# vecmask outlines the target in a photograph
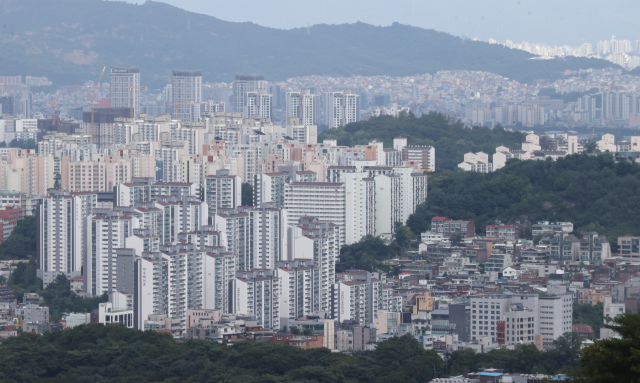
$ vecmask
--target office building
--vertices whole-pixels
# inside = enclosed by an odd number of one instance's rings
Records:
[[[178,70],[174,69],[172,73],[172,101],[174,109],[178,113],[172,117],[182,121],[200,121],[200,105],[202,101],[202,70]]]
[[[116,66],[110,68],[110,106],[113,108],[133,108],[134,112],[132,118],[138,116],[140,112],[140,71],[139,67],[129,66]]]

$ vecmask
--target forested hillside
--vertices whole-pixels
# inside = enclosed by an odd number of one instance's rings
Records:
[[[318,143],[327,138],[336,138],[339,145],[365,145],[374,140],[384,141],[384,147],[393,147],[393,139],[400,136],[407,138],[409,145],[430,145],[436,148],[437,169],[455,169],[463,159],[465,153],[483,151],[490,155],[494,153],[496,147],[503,145],[513,149],[520,149],[521,144],[526,139],[523,133],[506,131],[501,127],[497,126],[493,129],[482,127],[467,127],[458,120],[437,112],[432,112],[417,118],[411,113],[402,115],[397,118],[390,116],[373,117],[368,120],[349,124],[345,126],[324,131],[318,138]]]
[[[623,235],[640,235],[640,165],[627,162],[616,163],[612,155],[606,154],[595,156],[582,154],[568,156],[557,161],[527,161],[511,160],[504,168],[489,174],[460,171],[436,172],[429,177],[429,189],[427,201],[418,207],[407,223],[413,233],[420,233],[429,229],[432,216],[447,216],[453,219],[471,219],[475,221],[476,231],[483,232],[486,225],[500,219],[505,222],[525,216],[532,222],[540,220],[573,222],[575,231],[595,231],[608,237],[613,249],[617,249],[617,237]]]

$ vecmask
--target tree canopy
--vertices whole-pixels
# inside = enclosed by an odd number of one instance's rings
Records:
[[[640,235],[640,165],[627,162],[615,162],[611,154],[594,155],[579,154],[552,161],[528,161],[510,160],[504,168],[487,174],[457,170],[453,172],[437,172],[429,177],[429,188],[427,201],[418,207],[407,223],[413,233],[422,233],[430,228],[430,219],[435,216],[446,216],[453,219],[475,220],[476,230],[483,232],[486,225],[498,220],[508,222],[526,215],[531,223],[540,220],[573,222],[575,231],[596,231],[602,235],[606,235],[612,246],[612,251],[617,251],[617,237],[624,235]]]
[[[390,116],[373,117],[366,121],[361,121],[349,124],[345,126],[326,130],[318,138],[319,143],[324,139],[332,138],[338,140],[338,145],[365,145],[374,140],[382,141],[385,147],[393,148],[393,139],[397,137],[403,137],[407,139],[409,145],[426,145],[436,147],[437,169],[454,169],[463,161],[465,153],[482,151],[490,155],[494,154],[497,147],[503,145],[512,149],[520,149],[521,144],[525,139],[524,133],[507,131],[498,125],[492,129],[485,127],[466,127],[461,121],[437,112],[431,112],[416,119],[413,113],[402,114],[397,118]]]
[[[385,245],[384,240],[378,237],[367,235],[358,242],[349,245],[345,245],[341,248],[339,260],[336,264],[336,272],[343,272],[351,269],[355,269],[371,271],[378,269],[389,271],[389,267],[381,263],[385,260],[393,258],[401,249],[397,243],[393,242],[389,245]]]
[[[640,382],[640,317],[636,314],[625,314],[620,317],[614,318],[613,324],[603,326],[615,331],[620,335],[620,339],[615,338],[598,341],[594,344],[584,349],[580,359],[581,373],[586,377],[588,382],[595,383],[624,382]]]
[[[539,351],[534,344],[521,345],[516,350],[502,349],[495,349],[485,353],[477,353],[472,349],[459,350],[448,354],[450,370],[446,372],[455,375],[461,375],[464,369],[471,371],[477,371],[482,368],[495,368],[504,369],[506,373],[551,374],[574,371],[579,367],[580,352],[579,347],[581,339],[578,335],[568,332],[557,339],[554,343],[555,349],[548,351]]]
[[[0,260],[8,260],[31,259],[37,257],[38,229],[38,219],[34,216],[27,216],[17,222],[17,226],[16,226],[7,240],[0,245]]]
[[[176,342],[168,334],[128,329],[121,325],[90,324],[42,335],[28,334],[11,338],[0,344],[0,367],[4,381],[75,382],[99,381],[112,382],[161,382],[320,382],[324,383],[393,382],[422,383],[432,380],[434,370],[441,375],[443,362],[434,350],[425,350],[415,339],[407,335],[380,343],[375,351],[358,353],[354,356],[332,352],[324,348],[304,350],[288,346],[264,342],[243,342],[230,346],[199,340]]]
[[[583,323],[588,325],[592,327],[596,332],[595,336],[599,339],[600,330],[603,326],[603,303],[599,301],[596,305],[587,304],[583,304],[573,303],[573,324]]]

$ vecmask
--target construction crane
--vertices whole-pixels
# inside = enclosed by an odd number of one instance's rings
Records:
[[[175,119],[179,119],[178,116],[178,107],[181,106],[200,105],[205,105],[208,103],[204,102],[194,102],[190,103],[183,103],[169,104],[165,104],[165,107],[169,107],[171,106],[175,107],[174,117]]]
[[[55,106],[58,102],[59,101],[53,101],[51,105],[52,111],[52,126],[55,126],[56,124]]]
[[[103,69],[98,81],[96,85],[93,86],[94,90],[92,95],[87,88],[87,94],[88,100],[90,103],[91,125],[91,134],[93,137],[94,133],[94,112],[95,114],[94,106],[94,102],[96,94],[96,89],[100,87],[100,83],[106,69],[106,65]],[[87,87],[88,88],[91,86]]]
[[[111,89],[128,89],[130,93],[130,116],[133,120],[135,118],[134,113],[134,90],[137,89],[142,89],[146,90],[148,88],[145,86],[134,86],[130,81],[129,86],[111,86]]]

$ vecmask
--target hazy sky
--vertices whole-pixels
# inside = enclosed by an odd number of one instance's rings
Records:
[[[578,45],[584,42],[594,42],[611,38],[612,33],[619,39],[640,40],[640,0],[581,0],[438,0],[238,0],[162,0],[165,2],[190,11],[211,15],[223,20],[240,22],[249,21],[265,26],[286,29],[322,23],[331,24],[351,23],[359,21],[377,25],[388,25],[395,22],[447,32],[458,36],[477,37],[485,41],[492,37],[503,43],[507,39],[517,42],[522,41]],[[142,0],[127,0],[134,3],[142,3]]]

